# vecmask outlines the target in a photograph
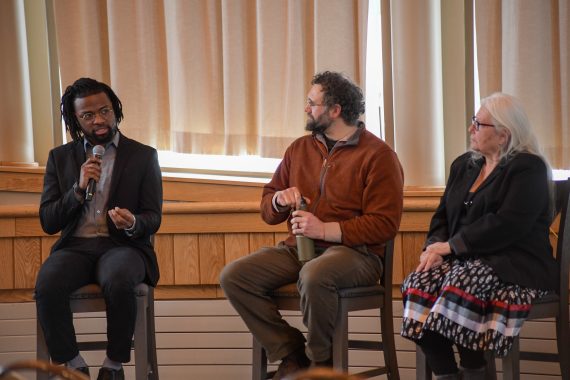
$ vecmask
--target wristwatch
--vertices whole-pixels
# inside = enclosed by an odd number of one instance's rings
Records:
[[[80,188],[78,182],[75,182],[73,186],[73,190],[75,193],[83,198],[84,198],[86,194],[86,190]]]

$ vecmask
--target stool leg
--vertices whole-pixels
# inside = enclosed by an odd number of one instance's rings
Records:
[[[337,316],[334,333],[332,339],[332,352],[333,368],[344,373],[348,371],[348,312],[345,299],[340,298],[339,300]]]
[[[49,362],[50,360],[49,352],[45,341],[45,337],[38,318],[36,316],[37,340],[36,346],[37,348],[36,359]],[[49,373],[42,371],[37,371],[37,380],[49,380]]]
[[[497,380],[496,371],[495,359],[492,351],[486,351],[485,353],[485,357],[487,364],[485,370],[485,379],[488,380]]]
[[[137,296],[137,314],[135,327],[134,340],[135,362],[135,376],[137,380],[147,380],[149,371],[149,362],[147,340],[146,332],[147,332],[147,301],[147,296]]]
[[[416,380],[428,380],[432,378],[432,372],[427,362],[427,358],[420,347],[416,345]]]
[[[147,345],[149,365],[149,380],[159,380],[157,357],[155,326],[154,303],[153,289],[151,288],[149,291],[148,299],[147,316]]]
[[[252,380],[265,380],[267,377],[267,361],[266,352],[254,336],[253,340],[252,353]]]
[[[391,380],[399,380],[399,373],[396,352],[392,314],[392,306],[390,301],[389,304],[385,304],[383,308],[380,311],[380,318],[383,350],[385,365],[388,371],[388,378]]]
[[[513,343],[512,348],[508,355],[502,360],[503,366],[503,380],[519,380],[520,376],[520,356],[519,337],[515,337]]]
[[[556,321],[557,343],[561,373],[562,380],[570,380],[570,333],[568,309],[568,304],[560,302],[565,306],[561,308],[560,314]]]

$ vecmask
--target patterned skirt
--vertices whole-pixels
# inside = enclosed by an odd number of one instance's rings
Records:
[[[478,259],[453,259],[446,261],[440,266],[425,272],[413,272],[405,280],[402,287],[404,305],[403,320],[401,335],[407,339],[418,340],[423,336],[424,331],[429,330],[442,335],[456,344],[472,350],[492,350],[497,357],[506,356],[512,346],[513,340],[519,333],[523,323],[528,316],[533,300],[537,297],[543,296],[546,292],[503,282],[498,278],[492,268]]]

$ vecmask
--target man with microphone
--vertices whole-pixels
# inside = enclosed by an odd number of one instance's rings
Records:
[[[43,230],[49,234],[61,233],[49,256],[40,269],[36,284],[36,301],[38,316],[52,360],[89,374],[87,365],[78,350],[69,303],[69,294],[88,283],[97,283],[101,286],[107,307],[107,331],[108,343],[106,356],[98,375],[97,380],[125,379],[122,364],[130,361],[131,344],[136,318],[136,301],[134,289],[141,281],[155,287],[159,277],[157,259],[149,237],[160,227],[162,207],[162,180],[156,150],[126,137],[119,131],[118,126],[123,117],[121,102],[110,86],[89,78],[80,78],[67,88],[61,99],[61,113],[67,129],[73,141],[51,150],[47,162],[40,208],[40,219]]]

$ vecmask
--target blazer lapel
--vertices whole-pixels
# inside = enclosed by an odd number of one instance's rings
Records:
[[[110,189],[109,201],[110,201],[120,181],[121,175],[125,168],[130,155],[130,140],[121,134],[120,135],[113,170]]]
[[[467,198],[471,187],[478,176],[480,172],[482,162],[478,161],[474,164],[470,159],[466,166],[464,175],[460,175],[460,179],[455,182],[456,186],[453,190],[453,194],[449,195],[448,203],[449,207],[454,209],[458,212],[452,211],[448,212],[448,216],[450,216],[449,227],[449,231],[451,235],[455,234],[458,231],[459,223],[462,214],[461,210],[464,206],[464,202]]]
[[[490,185],[503,169],[506,161],[503,159],[494,169],[478,188],[477,192],[481,190]]]
[[[479,175],[481,169],[482,161],[478,161],[474,163],[475,162],[469,161],[467,168],[467,172],[465,176],[465,180],[463,183],[464,187],[461,192],[462,200],[465,200],[473,184]]]
[[[86,154],[85,152],[83,140],[79,140],[81,141],[76,141],[72,146],[72,156],[76,166],[76,170],[75,173],[76,177],[75,180],[78,181],[80,176],[81,166],[86,160]]]

